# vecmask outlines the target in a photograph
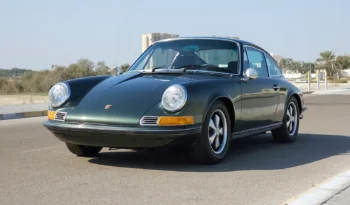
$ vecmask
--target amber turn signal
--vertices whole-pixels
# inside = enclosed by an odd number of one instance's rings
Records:
[[[50,120],[54,120],[54,118],[56,113],[57,112],[48,110],[47,114],[48,116],[49,121]]]
[[[177,117],[171,116],[173,117],[166,116],[162,116],[160,117],[159,118],[158,125],[161,126],[170,126],[183,125],[187,125],[194,124],[194,120],[193,116],[183,116]]]

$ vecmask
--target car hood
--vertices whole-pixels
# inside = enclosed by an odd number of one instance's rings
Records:
[[[140,119],[143,115],[145,113],[155,105],[160,102],[164,91],[171,85],[198,80],[196,77],[185,74],[148,74],[131,72],[118,76],[114,76],[107,79],[97,85],[87,93],[77,106],[69,112],[66,117],[66,122],[81,122],[102,124],[128,125],[133,126],[138,125]],[[107,110],[105,106],[109,107]]]

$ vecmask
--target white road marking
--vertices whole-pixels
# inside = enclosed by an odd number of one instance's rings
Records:
[[[336,176],[327,181],[312,189],[308,191],[300,197],[295,200],[290,201],[284,204],[293,205],[320,205],[331,199],[333,196],[339,193],[349,187],[350,187],[350,170],[347,171]]]

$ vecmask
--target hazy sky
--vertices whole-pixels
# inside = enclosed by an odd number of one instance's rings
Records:
[[[80,58],[89,58],[95,62],[104,61],[110,66],[133,62],[141,52],[141,33],[156,32],[174,33],[183,36],[238,36],[242,39],[258,44],[270,52],[293,58],[297,60],[315,60],[321,51],[328,49],[334,51],[338,54],[350,53],[350,0],[296,0],[292,1],[272,0],[217,0],[213,1],[203,0],[178,0],[174,1],[158,0],[62,0],[58,1],[40,0],[0,0],[0,68],[8,68],[17,67],[33,69],[49,68],[51,64],[67,65],[74,62]]]

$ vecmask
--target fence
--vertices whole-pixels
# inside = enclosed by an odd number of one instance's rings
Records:
[[[316,73],[309,73],[309,72],[305,74],[297,73],[283,73],[284,77],[303,90],[318,90],[322,89],[326,90],[330,87],[338,87],[349,86],[349,84],[347,83],[350,78],[350,70],[343,70],[338,77],[334,79],[327,77],[326,78],[327,74],[325,71],[316,71]]]

